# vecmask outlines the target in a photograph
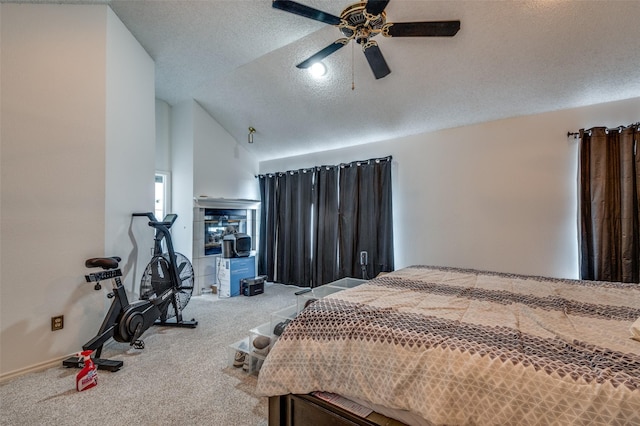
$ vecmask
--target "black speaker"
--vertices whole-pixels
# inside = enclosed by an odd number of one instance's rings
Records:
[[[240,282],[241,286],[241,293],[245,296],[252,296],[264,293],[264,284],[265,276],[258,276],[260,277],[242,279]]]

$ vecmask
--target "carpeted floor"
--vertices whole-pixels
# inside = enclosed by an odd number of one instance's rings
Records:
[[[146,346],[144,350],[134,350],[128,344],[114,343],[104,348],[102,357],[124,360],[124,368],[114,373],[99,371],[99,385],[82,393],[75,390],[75,376],[79,370],[56,367],[22,376],[0,384],[0,425],[121,425],[126,424],[149,425],[267,425],[267,400],[253,395],[257,378],[229,365],[229,345],[248,335],[248,330],[270,320],[270,313],[296,303],[294,292],[300,288],[276,284],[266,284],[264,294],[252,297],[241,296],[222,300],[215,295],[204,295],[192,298],[184,312],[184,319],[195,318],[199,323],[196,329],[153,327],[142,336]]]

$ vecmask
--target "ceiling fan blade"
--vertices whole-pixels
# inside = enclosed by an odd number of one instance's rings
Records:
[[[460,21],[434,21],[430,22],[417,22],[395,23],[388,23],[383,26],[382,33],[384,36],[391,37],[447,37],[453,36],[460,30]]]
[[[282,0],[273,0],[272,7],[322,22],[332,25],[337,25],[341,23],[341,18],[301,4],[294,1]]]
[[[386,7],[390,0],[369,0],[367,3],[365,8],[366,12],[372,15],[376,16],[382,13]]]
[[[298,68],[304,69],[310,67],[315,63],[320,61],[331,54],[335,52],[347,44],[351,40],[347,38],[341,38],[310,57],[296,66]]]
[[[382,78],[388,75],[391,71],[388,66],[380,50],[378,45],[374,41],[370,41],[363,46],[363,51],[376,79]]]

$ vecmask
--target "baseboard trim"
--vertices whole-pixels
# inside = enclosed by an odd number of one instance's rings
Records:
[[[71,356],[76,356],[77,353],[70,354],[29,366],[16,370],[1,374],[0,375],[0,384],[26,374],[44,370],[53,367],[57,364],[60,365],[63,360]]]

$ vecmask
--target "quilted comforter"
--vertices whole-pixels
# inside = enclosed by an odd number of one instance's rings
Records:
[[[558,424],[640,424],[640,342],[631,338],[630,326],[640,317],[640,285],[556,279],[435,267],[413,266],[383,276],[354,288],[335,293],[312,303],[292,321],[273,347],[260,372],[257,391],[263,395],[302,394],[314,391],[324,391],[414,414],[433,424]]]

